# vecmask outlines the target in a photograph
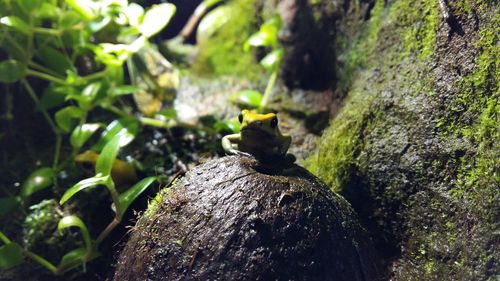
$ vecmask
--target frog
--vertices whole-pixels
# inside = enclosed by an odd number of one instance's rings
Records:
[[[285,159],[291,143],[291,137],[287,135],[282,134],[278,125],[278,118],[276,113],[270,113],[264,114],[254,113],[244,108],[238,116],[240,124],[240,133],[227,135],[222,138],[222,146],[226,153],[230,154],[248,156],[253,156],[258,159],[265,159],[269,160],[273,159]]]

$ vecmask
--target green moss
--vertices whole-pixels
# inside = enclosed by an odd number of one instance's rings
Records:
[[[379,32],[382,27],[382,21],[385,16],[385,12],[384,5],[385,1],[381,0],[376,0],[375,4],[371,12],[370,18],[362,32],[360,32],[353,42],[348,42],[347,39],[340,39],[339,47],[341,53],[344,52],[347,60],[345,65],[341,66],[344,68],[338,70],[339,87],[345,90],[349,87],[352,81],[355,71],[364,67],[365,67],[369,56],[372,54],[376,47]]]
[[[434,53],[436,41],[436,33],[439,21],[438,15],[439,13],[438,1],[430,0],[415,1],[407,0],[402,1],[397,1],[392,5],[390,13],[390,20],[396,22],[397,25],[403,27],[400,35],[403,41],[404,51],[400,52],[402,57],[417,53],[418,58],[424,59],[430,56]]]
[[[258,29],[258,25],[256,21],[255,0],[240,0],[232,1],[227,4],[230,11],[229,18],[227,22],[206,42],[202,44],[200,53],[193,67],[194,71],[200,74],[207,75],[235,75],[246,78],[255,79],[262,75],[264,71],[256,62],[252,53],[243,51],[243,46],[248,37]]]
[[[165,187],[160,190],[152,200],[148,202],[148,206],[143,216],[147,218],[150,218],[154,216],[157,212],[159,208],[164,200],[165,196],[169,193],[171,189],[169,187]]]
[[[498,93],[498,81],[500,75],[496,68],[499,63],[498,30],[500,16],[496,14],[490,23],[482,28],[479,33],[479,38],[475,46],[481,52],[476,62],[477,66],[471,74],[464,77],[460,83],[461,93],[451,104],[448,113],[439,122],[440,128],[444,137],[451,135],[465,139],[476,147],[474,154],[461,157],[461,165],[457,178],[457,184],[448,192],[458,199],[466,197],[482,203],[498,201],[499,193],[492,192],[486,196],[486,190],[479,191],[476,187],[500,186],[500,176],[499,172],[500,162],[498,156],[500,152],[500,145],[498,141],[500,137],[499,120],[500,111],[499,96],[493,93]],[[475,120],[471,124],[470,120]]]
[[[493,273],[499,262],[493,253],[497,250],[494,241],[498,241],[500,189],[500,143],[498,79],[500,74],[497,69],[499,62],[498,33],[500,24],[498,6],[492,6],[490,1],[453,1],[471,14],[461,17],[461,23],[468,36],[474,35],[473,25],[478,23],[481,28],[475,41],[471,41],[476,50],[466,49],[470,54],[476,56],[475,69],[460,80],[450,92],[437,87],[436,82],[443,81],[441,69],[432,68],[443,61],[433,62],[436,48],[438,23],[441,32],[447,28],[436,1],[424,0],[417,1],[399,0],[390,5],[388,17],[381,16],[380,26],[371,37],[367,26],[352,53],[347,56],[349,71],[344,71],[348,97],[342,110],[323,135],[317,154],[306,161],[309,169],[350,200],[362,218],[370,223],[374,221],[383,227],[366,226],[377,239],[390,231],[389,243],[401,242],[403,251],[394,267],[395,280],[442,280],[462,278],[474,281]],[[372,50],[376,55],[356,53],[362,45],[375,46]],[[471,6],[479,18],[475,24],[472,17]],[[398,150],[398,146],[406,142],[408,150]],[[468,69],[470,62],[461,62],[464,69]],[[440,120],[435,129],[431,125],[436,119]],[[456,79],[454,75],[444,76],[448,79]],[[355,196],[366,196],[357,202]],[[347,48],[339,54],[345,57]],[[358,64],[365,69],[355,69]],[[437,104],[445,100],[443,107]],[[440,42],[447,39],[439,37]]]
[[[335,191],[339,192],[351,174],[351,167],[356,164],[354,155],[359,145],[358,135],[358,131],[361,125],[364,110],[363,101],[356,99],[351,99],[348,103],[345,108],[336,119],[337,120],[324,134],[319,145],[318,153],[314,156],[306,160],[304,164],[310,171],[319,176]]]

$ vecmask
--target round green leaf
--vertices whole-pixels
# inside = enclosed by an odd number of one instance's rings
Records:
[[[8,16],[0,18],[0,24],[2,24],[13,28],[27,35],[30,34],[30,26],[24,21],[18,17],[14,16]]]
[[[227,23],[230,18],[232,10],[231,6],[220,6],[211,11],[206,15],[202,19],[199,24],[196,35],[197,41],[201,43],[206,42],[210,38],[223,26]]]
[[[125,15],[127,16],[129,24],[132,26],[137,27],[139,24],[144,14],[144,10],[143,7],[136,3],[130,3],[126,9],[125,10]]]
[[[263,95],[259,92],[254,90],[244,90],[236,93],[232,95],[230,99],[233,103],[244,106],[249,107],[251,107],[255,108],[260,106],[262,99]]]
[[[280,62],[284,52],[283,49],[280,48],[273,51],[264,57],[260,62],[260,63],[268,72],[272,72],[276,71],[279,67]]]
[[[0,268],[2,269],[6,269],[19,265],[19,264],[23,263],[24,259],[22,247],[19,244],[15,243],[9,243],[2,246],[0,246]]]
[[[20,194],[22,198],[27,198],[32,194],[38,191],[46,188],[51,186],[53,182],[53,179],[55,175],[55,171],[51,168],[47,167],[43,167],[38,169],[29,175],[22,185]]]
[[[144,15],[142,23],[138,27],[139,31],[146,37],[150,37],[154,35],[164,28],[168,23],[176,11],[176,7],[172,4],[168,3],[161,3],[163,4],[153,5]]]
[[[0,63],[0,82],[5,83],[12,83],[17,81],[22,78],[26,75],[26,66],[18,61],[10,59],[11,60],[5,60],[1,62]]]
[[[72,215],[63,218],[59,221],[58,226],[57,228],[59,233],[62,234],[63,230],[66,228],[75,226],[79,228],[85,244],[86,249],[90,249],[91,245],[91,240],[90,235],[88,229],[85,224],[79,217]]]

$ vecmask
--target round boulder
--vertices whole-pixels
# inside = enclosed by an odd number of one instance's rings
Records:
[[[378,260],[371,245],[349,204],[306,170],[296,165],[290,165],[283,170],[264,166],[251,157],[230,156],[207,162],[196,167],[156,198],[144,215],[140,218],[119,258],[114,279],[121,280],[323,280],[349,281],[376,280]]]

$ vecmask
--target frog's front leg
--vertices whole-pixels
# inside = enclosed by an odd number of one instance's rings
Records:
[[[250,154],[238,150],[238,144],[241,140],[241,136],[238,132],[238,134],[233,134],[224,136],[222,139],[222,146],[227,155],[228,154],[249,156],[250,156]]]

